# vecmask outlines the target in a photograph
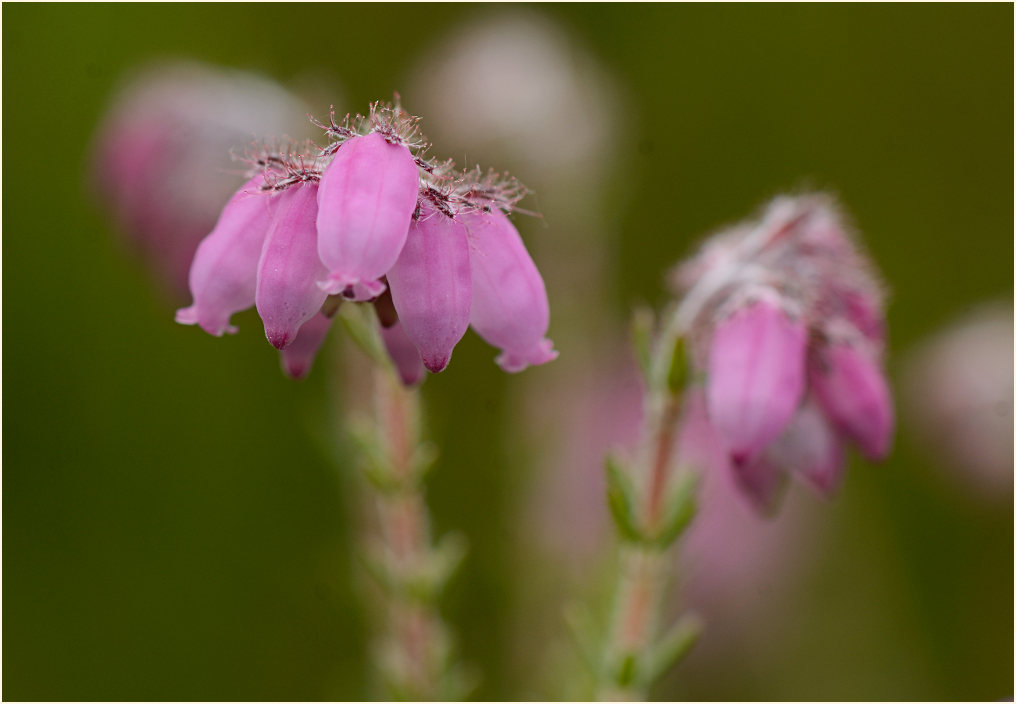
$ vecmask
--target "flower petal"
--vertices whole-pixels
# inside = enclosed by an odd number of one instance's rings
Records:
[[[778,437],[792,417],[802,397],[805,383],[805,357],[807,334],[802,322],[792,320],[780,306],[769,300],[759,300],[733,314],[718,325],[710,347],[708,367],[707,399],[710,418],[728,447],[733,461],[739,464],[749,462],[759,457],[767,445]]]
[[[470,323],[480,336],[489,343],[504,350],[496,361],[506,372],[518,372],[530,365],[538,365],[555,359],[558,355],[549,339],[545,338],[549,323],[549,308],[545,285],[516,228],[502,212],[495,210],[488,213],[472,213],[461,216],[468,229],[473,290],[473,301]]]
[[[408,387],[414,386],[423,380],[425,373],[425,369],[418,350],[411,340],[407,337],[400,323],[397,321],[392,325],[388,327],[381,326],[381,335],[387,351],[395,366],[402,383]]]
[[[416,208],[419,186],[419,171],[411,152],[403,145],[387,143],[380,133],[352,138],[343,143],[322,176],[318,193],[318,252],[328,271],[319,284],[328,294],[341,294],[358,301],[376,297],[384,290],[379,281],[397,260],[406,240],[411,218]]]
[[[292,379],[302,379],[309,373],[316,357],[329,332],[333,319],[321,313],[317,313],[300,327],[296,339],[284,349],[280,351],[280,359],[283,372]]]
[[[889,452],[894,426],[894,414],[890,392],[883,372],[873,355],[862,345],[851,345],[835,343],[823,348],[813,357],[809,372],[811,386],[822,407],[835,426],[858,445],[864,455],[874,461],[884,459]]]
[[[256,305],[265,327],[266,336],[272,345],[281,350],[295,339],[301,326],[319,311],[327,296],[315,283],[325,274],[325,269],[318,256],[315,220],[317,208],[316,199],[317,186],[312,183],[303,183],[289,188],[279,194],[277,210],[265,242],[257,268]]]
[[[387,274],[393,302],[405,333],[418,349],[427,369],[436,373],[445,368],[455,345],[461,339],[469,325],[472,294],[469,246],[464,225],[428,208],[422,214],[421,219],[411,224],[408,238],[398,260]]]
[[[214,229],[199,245],[190,270],[189,283],[194,302],[191,306],[177,311],[176,321],[183,324],[198,324],[209,334],[220,336],[225,332],[234,333],[237,329],[230,324],[230,315],[248,308],[254,304],[258,262],[265,239],[272,222],[272,215],[277,209],[277,198],[259,190],[264,178],[259,175],[246,183],[226,204]]]

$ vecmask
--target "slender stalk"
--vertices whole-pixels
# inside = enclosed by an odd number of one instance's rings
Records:
[[[685,653],[698,632],[698,622],[690,618],[682,619],[662,640],[659,635],[664,593],[673,561],[673,545],[693,515],[694,485],[686,492],[675,491],[673,452],[681,411],[680,394],[684,381],[681,374],[684,362],[680,339],[681,323],[677,314],[670,314],[647,361],[646,422],[647,432],[636,461],[623,475],[611,477],[616,490],[628,500],[619,502],[616,514],[622,538],[618,560],[613,617],[603,648],[597,696],[599,700],[644,700],[653,681],[670,665]]]
[[[353,437],[359,445],[374,529],[364,529],[363,563],[381,589],[381,615],[376,634],[378,673],[388,699],[430,701],[461,698],[464,693],[461,668],[452,661],[449,632],[440,615],[438,606],[444,587],[464,553],[464,542],[458,535],[448,535],[436,544],[432,541],[430,519],[422,480],[434,457],[431,447],[422,440],[421,406],[419,390],[403,387],[384,351],[373,312],[367,307],[344,306],[338,314],[352,337],[371,359],[373,405],[370,417],[362,419]]]

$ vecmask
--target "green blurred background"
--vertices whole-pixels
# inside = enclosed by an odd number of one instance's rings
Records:
[[[368,696],[365,620],[356,589],[349,467],[336,468],[318,438],[327,394],[324,364],[302,384],[285,380],[252,312],[238,317],[242,334],[218,341],[173,323],[172,308],[87,194],[86,167],[91,134],[124,71],[157,58],[183,57],[259,71],[285,83],[309,74],[333,82],[353,112],[400,89],[413,107],[408,79],[421,55],[475,17],[514,9],[465,5],[7,5],[3,8],[4,404],[3,526],[5,699],[354,699]],[[598,325],[624,330],[626,312],[636,301],[663,302],[665,270],[711,228],[747,215],[771,194],[804,186],[833,189],[852,215],[894,292],[889,314],[892,351],[901,352],[979,300],[1011,297],[1013,7],[1003,5],[775,6],[544,5],[526,10],[551,19],[599,61],[619,89],[618,154],[607,166],[607,185],[587,207],[604,218],[610,275],[588,284],[603,305]],[[820,554],[801,581],[780,630],[751,637],[762,651],[744,668],[733,658],[676,671],[655,694],[703,699],[997,699],[1013,695],[1013,496],[984,499],[935,471],[902,420],[896,452],[885,465],[872,470],[855,461],[841,496],[829,506]],[[438,533],[459,529],[471,538],[471,554],[444,604],[464,654],[484,675],[476,696],[503,700],[548,695],[518,663],[519,579],[526,580],[526,557],[515,536],[531,474],[518,462],[517,399],[589,351],[574,323],[556,363],[510,378],[491,364],[492,351],[470,333],[447,371],[424,385],[432,435],[444,452],[428,488]],[[553,308],[578,310],[584,292],[547,278]],[[547,212],[544,226],[523,225],[527,237],[553,241],[555,223]]]

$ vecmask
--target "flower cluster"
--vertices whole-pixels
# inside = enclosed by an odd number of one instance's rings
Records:
[[[270,344],[283,351],[285,369],[293,376],[305,374],[328,330],[328,319],[339,301],[375,302],[385,329],[383,338],[406,384],[422,379],[420,365],[435,373],[446,367],[454,347],[470,325],[489,343],[502,349],[498,364],[511,373],[557,357],[548,338],[549,310],[544,283],[508,215],[527,191],[515,179],[494,172],[456,171],[452,162],[428,159],[417,119],[396,105],[374,103],[368,115],[337,121],[333,110],[327,123],[313,121],[327,136],[326,146],[285,141],[257,145],[244,156],[250,167],[249,180],[227,203],[213,231],[200,243],[189,277],[194,304],[177,312],[177,322],[199,325],[213,336],[233,331],[230,316],[255,304]]]
[[[836,489],[843,469],[844,441],[852,441],[869,460],[882,460],[889,451],[894,422],[892,403],[882,361],[885,343],[884,292],[865,255],[852,237],[832,200],[820,194],[774,199],[758,222],[743,223],[710,238],[695,257],[673,271],[673,284],[685,297],[677,313],[690,341],[690,363],[706,376],[705,394],[708,419],[727,452],[738,482],[757,506],[767,510],[775,505],[788,472],[800,475],[826,494]]]

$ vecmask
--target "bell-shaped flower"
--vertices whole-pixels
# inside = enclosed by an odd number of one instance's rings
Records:
[[[710,418],[725,443],[735,464],[749,463],[759,457],[766,446],[780,435],[791,419],[802,397],[805,384],[805,359],[807,332],[802,322],[791,318],[775,300],[766,297],[738,310],[718,324],[710,346],[708,360],[707,403]]]
[[[468,227],[473,295],[470,323],[479,335],[490,344],[503,349],[496,361],[505,372],[518,372],[530,365],[538,365],[555,359],[558,354],[550,340],[545,337],[549,323],[549,308],[545,285],[516,228],[504,214],[495,209],[491,212],[468,213],[460,218]]]
[[[319,311],[328,295],[315,284],[326,272],[318,256],[316,243],[317,235],[315,224],[317,209],[316,199],[317,185],[313,183],[302,183],[289,188],[277,196],[277,207],[256,268],[257,280],[255,303],[264,324],[266,336],[272,345],[281,350],[292,343],[301,327]]]
[[[403,384],[408,387],[414,386],[422,381],[425,374],[425,369],[418,350],[411,340],[407,337],[399,322],[395,321],[393,325],[387,327],[381,326],[381,336],[388,354],[392,361]]]
[[[316,357],[329,332],[333,319],[319,312],[301,326],[295,339],[284,349],[280,350],[280,360],[283,372],[292,379],[302,379],[309,373]]]
[[[874,355],[860,342],[853,344],[835,342],[824,346],[813,354],[809,370],[810,385],[826,414],[840,431],[856,443],[863,454],[871,460],[883,460],[889,452],[894,425],[894,414],[890,391],[884,374]]]
[[[376,297],[385,289],[380,280],[397,260],[406,241],[411,219],[418,203],[419,171],[413,156],[405,145],[388,143],[380,133],[375,132],[364,136],[353,137],[344,142],[322,175],[318,192],[318,252],[328,271],[320,281],[321,289],[330,294],[341,294],[358,301]]]
[[[262,176],[258,175],[247,182],[230,200],[224,208],[214,229],[199,245],[189,273],[189,284],[193,300],[192,306],[176,311],[176,321],[185,324],[197,324],[209,334],[220,336],[225,332],[236,333],[236,328],[229,323],[232,314],[246,309],[255,303],[258,263],[273,215],[278,209],[279,197],[259,191],[264,181]]]
[[[782,435],[767,451],[768,457],[789,472],[799,475],[826,496],[832,495],[839,487],[844,467],[844,446],[837,433],[824,416],[816,401],[809,396],[802,404]]]
[[[436,373],[444,369],[450,359],[452,351],[469,326],[472,294],[469,245],[465,225],[429,208],[423,208],[420,219],[413,221],[402,252],[387,276],[393,302],[405,333],[417,348],[427,369]]]

